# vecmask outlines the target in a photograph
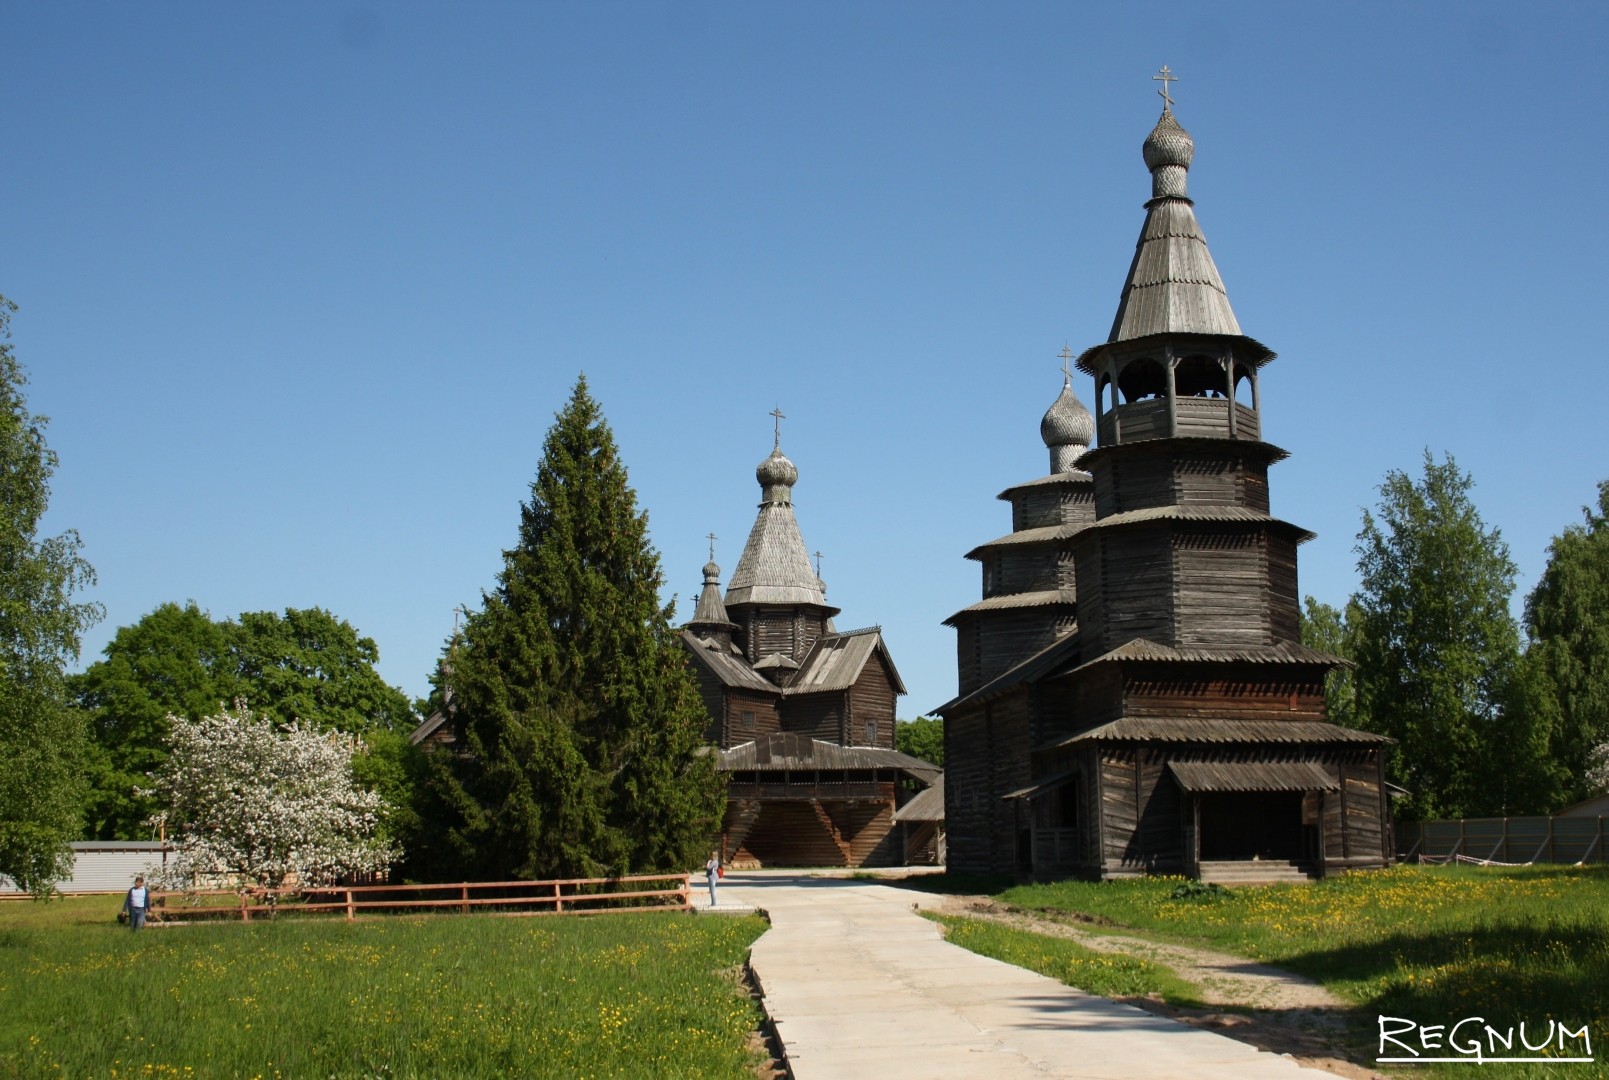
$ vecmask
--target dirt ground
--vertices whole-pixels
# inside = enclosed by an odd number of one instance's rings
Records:
[[[1288,1054],[1306,1066],[1322,1069],[1344,1077],[1385,1079],[1384,1075],[1348,1057],[1348,1021],[1353,1007],[1315,983],[1300,976],[1241,958],[1186,946],[1162,943],[1092,929],[1076,917],[1057,917],[1010,907],[987,897],[946,897],[945,912],[998,922],[1019,929],[1071,939],[1093,950],[1122,953],[1160,963],[1199,988],[1208,1009],[1177,1008],[1152,999],[1129,999],[1125,1002],[1197,1027],[1210,1029],[1270,1052]]]

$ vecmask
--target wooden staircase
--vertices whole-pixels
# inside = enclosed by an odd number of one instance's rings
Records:
[[[1228,887],[1245,885],[1306,883],[1318,876],[1311,864],[1303,862],[1275,860],[1227,860],[1223,861],[1204,861],[1199,864],[1199,878],[1202,882],[1219,884]]]

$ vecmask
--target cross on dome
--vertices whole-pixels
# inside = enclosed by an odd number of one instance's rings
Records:
[[[1168,66],[1164,65],[1160,70],[1160,74],[1152,76],[1153,81],[1158,81],[1162,83],[1162,88],[1157,91],[1164,101],[1164,112],[1171,112],[1172,99],[1169,93],[1170,89],[1169,84],[1177,80]]]
[[[775,418],[775,434],[774,449],[780,449],[780,424],[781,420],[786,418],[778,406],[774,408],[770,414]]]

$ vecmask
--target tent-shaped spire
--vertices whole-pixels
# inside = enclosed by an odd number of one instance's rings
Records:
[[[756,475],[763,492],[759,512],[726,593],[727,608],[750,604],[808,604],[826,607],[825,586],[813,570],[793,510],[791,491],[798,478],[798,469],[781,451],[779,441],[769,456],[757,467]]]
[[[1146,203],[1147,214],[1108,340],[1115,343],[1167,332],[1241,336],[1241,331],[1186,192],[1187,171],[1195,153],[1193,141],[1167,106],[1143,146],[1144,159],[1152,177],[1153,197]]]

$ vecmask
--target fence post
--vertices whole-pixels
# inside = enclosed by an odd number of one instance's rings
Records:
[[[1553,864],[1557,862],[1554,838],[1554,819],[1550,814],[1547,820],[1548,824],[1547,831],[1547,839],[1548,863]]]
[[[469,913],[469,906],[468,901],[469,897],[468,888],[468,884],[461,885],[461,912],[465,914]]]
[[[1465,834],[1465,818],[1459,818],[1459,836],[1452,861],[1456,862],[1456,856],[1464,854]]]
[[[241,914],[243,922],[250,922],[250,917],[249,909],[247,905],[247,894],[243,891],[240,895],[241,905]]]
[[[352,890],[349,888],[345,890],[346,910],[346,921],[350,922],[355,920],[355,914]]]
[[[559,882],[555,881],[553,885],[555,900],[555,913],[562,913],[563,909],[562,896],[562,891]]]

